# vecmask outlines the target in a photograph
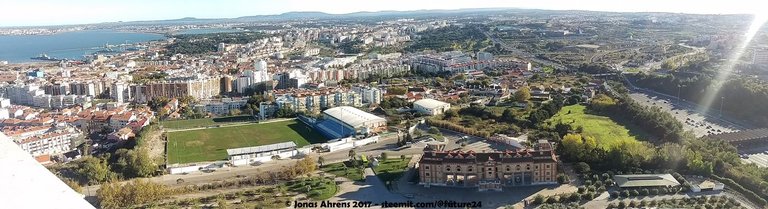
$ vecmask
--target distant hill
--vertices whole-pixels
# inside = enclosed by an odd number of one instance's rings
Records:
[[[509,10],[511,8],[483,8],[479,9],[467,9],[445,10],[425,10],[399,11],[389,10],[372,12],[368,11],[357,12],[344,14],[331,14],[322,12],[312,11],[288,12],[275,15],[259,15],[230,18],[200,19],[201,18],[188,17],[177,19],[165,20],[135,21],[111,23],[103,23],[106,24],[188,24],[205,23],[228,22],[268,21],[306,19],[319,19],[342,18],[378,17],[393,16],[404,16],[405,19],[408,16],[416,16],[437,15],[481,12]]]

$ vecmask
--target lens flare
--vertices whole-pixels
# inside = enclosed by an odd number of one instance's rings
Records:
[[[718,72],[710,87],[707,91],[702,100],[700,111],[709,111],[714,102],[720,102],[720,109],[723,103],[727,99],[725,95],[719,96],[719,92],[724,84],[731,75],[738,61],[747,49],[752,40],[768,19],[768,15],[761,12],[757,12],[753,15],[753,19],[748,29],[744,35],[744,39],[735,49],[722,68]]]

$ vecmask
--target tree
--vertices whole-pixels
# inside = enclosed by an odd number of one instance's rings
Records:
[[[407,89],[404,87],[391,87],[387,89],[387,93],[393,95],[403,95],[407,93]]]
[[[388,158],[388,154],[386,152],[382,152],[381,155],[382,161],[386,161]]]
[[[150,99],[147,103],[147,106],[150,107],[151,110],[158,112],[160,112],[161,109],[170,102],[170,99],[166,97],[162,96],[158,96],[160,97],[154,97]]]
[[[293,109],[287,106],[283,106],[283,107],[277,110],[275,114],[276,117],[281,118],[285,118],[294,117],[296,113],[295,112]]]
[[[406,160],[406,156],[404,155],[400,155],[400,157],[401,161],[402,161]]]
[[[571,193],[569,197],[567,198],[572,202],[577,202],[581,200],[582,198],[580,194],[576,193]]]
[[[610,193],[610,197],[613,198],[618,198],[620,194],[619,191],[611,191]]]
[[[238,109],[231,109],[229,113],[230,116],[237,116],[242,114],[242,111]]]
[[[582,101],[582,99],[580,95],[576,94],[569,96],[567,102],[568,105],[572,105],[577,104]]]
[[[312,158],[308,156],[307,156],[296,162],[296,164],[292,167],[293,171],[292,170],[293,174],[297,175],[301,175],[311,173],[315,171],[317,167],[317,162]]]
[[[582,159],[581,157],[583,154],[583,143],[582,138],[580,134],[566,134],[563,138],[562,140],[563,154],[569,158],[569,159],[574,160]]]
[[[90,156],[82,157],[82,162],[78,169],[78,173],[86,178],[89,184],[100,183],[116,178],[116,174],[111,171],[109,166],[105,160],[100,158]]]
[[[323,167],[325,160],[326,159],[322,156],[319,156],[317,160],[318,163],[320,167]]]
[[[604,111],[613,106],[616,105],[616,101],[612,98],[604,94],[597,94],[590,102],[590,108],[599,111]]]
[[[174,191],[161,184],[155,183],[147,180],[137,179],[122,185],[119,183],[113,182],[102,184],[100,188],[97,192],[97,197],[101,208],[109,209],[114,208],[126,208],[132,206],[149,203],[163,199],[173,194]]]
[[[121,170],[124,176],[129,177],[148,177],[153,176],[158,168],[157,164],[150,157],[147,149],[143,148],[138,148],[133,150],[121,149],[116,152],[116,156],[118,159],[116,165],[118,165],[118,170]]]
[[[515,114],[513,109],[512,108],[508,108],[506,109],[505,109],[501,116],[501,120],[504,121],[511,123],[517,121],[517,117]]]
[[[68,178],[63,180],[65,184],[66,184],[75,191],[79,193],[82,193],[83,189],[81,185],[77,182]]]
[[[459,116],[457,111],[453,109],[450,109],[444,112],[444,119],[448,119],[455,118]]]
[[[526,86],[520,88],[514,93],[514,97],[515,101],[520,102],[524,102],[528,101],[531,97],[530,88]]]
[[[559,123],[555,125],[555,130],[560,136],[564,136],[569,133],[572,128],[571,129],[571,125],[562,123],[563,122],[559,122]]]
[[[590,166],[587,163],[583,162],[579,162],[575,164],[574,169],[577,173],[582,174],[588,174],[591,170]]]
[[[430,127],[430,130],[429,128],[428,133],[433,134],[439,134],[440,132],[438,128],[436,127]]]
[[[356,155],[356,153],[354,149],[350,149],[348,153],[348,158],[349,156],[350,160],[354,160]]]

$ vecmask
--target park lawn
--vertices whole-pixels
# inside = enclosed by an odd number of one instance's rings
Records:
[[[362,181],[364,180],[363,176],[362,172],[363,173],[362,169],[351,167],[344,167],[344,163],[347,163],[345,162],[338,162],[340,163],[336,163],[324,165],[319,169],[324,172],[332,174],[336,176],[343,177],[347,178],[354,181]]]
[[[318,143],[325,142],[327,139],[318,132],[296,120],[287,121],[216,128],[211,128],[196,130],[173,132],[166,133],[168,140],[167,148],[168,164],[226,160],[227,158],[226,149],[255,146],[291,141],[295,142],[299,148],[312,143]]]
[[[563,107],[558,113],[547,121],[549,125],[553,127],[559,122],[570,124],[572,128],[582,127],[583,131],[582,135],[591,136],[595,137],[599,146],[603,148],[608,149],[625,142],[637,142],[638,137],[645,135],[641,133],[631,132],[629,128],[618,123],[608,117],[590,114],[586,113],[586,106],[582,105],[572,105]]]
[[[319,178],[308,178],[299,180],[292,182],[287,183],[288,189],[293,192],[302,193],[315,200],[323,200],[328,199],[332,197],[337,193],[338,189],[336,184],[332,179]],[[309,189],[309,191],[306,190]]]
[[[213,118],[192,119],[182,120],[176,120],[162,121],[161,123],[165,129],[185,129],[194,128],[207,127],[235,122],[253,121],[253,119],[251,116],[245,115],[243,116],[236,116]]]
[[[377,176],[384,182],[392,182],[396,181],[404,174],[407,169],[409,160],[410,162],[410,157],[403,160],[399,158],[395,159],[393,158],[380,161],[378,166],[374,167],[373,169]]]

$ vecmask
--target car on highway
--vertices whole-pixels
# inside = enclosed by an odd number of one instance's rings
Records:
[[[749,156],[746,154],[741,154],[740,157],[744,159],[747,159]]]

